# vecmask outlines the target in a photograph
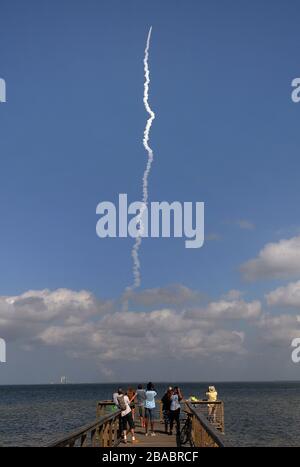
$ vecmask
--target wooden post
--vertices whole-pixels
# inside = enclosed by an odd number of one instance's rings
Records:
[[[224,435],[225,428],[224,423],[224,404],[222,400],[221,405],[221,431]]]
[[[113,429],[112,421],[111,421],[109,422],[108,423],[108,446],[111,447],[112,447],[113,435],[112,429]]]
[[[107,447],[107,425],[105,424],[103,425],[102,434],[102,447]]]
[[[112,443],[111,445],[112,447],[115,446],[116,442],[116,419],[113,419],[112,422],[111,430],[112,434]]]
[[[81,447],[86,447],[87,443],[87,433],[83,433],[85,434],[82,434],[81,438],[81,442],[80,443]]]
[[[160,405],[160,412],[159,416],[160,418],[160,422],[163,423],[163,405],[161,400],[159,401]]]
[[[91,446],[94,447],[96,446],[96,440],[97,430],[95,429],[91,431]]]
[[[120,435],[119,434],[119,417],[117,417],[113,419],[112,424],[112,446],[117,446],[119,439]]]
[[[101,446],[101,442],[100,437],[101,428],[99,425],[96,429],[96,438],[95,436],[96,445],[100,446],[99,447]]]
[[[97,405],[97,407],[96,414],[98,418],[99,418],[105,415],[105,405],[101,404],[101,403],[100,401]]]
[[[117,439],[118,443],[120,441],[122,436],[121,423],[121,416],[119,415],[117,419]]]
[[[104,427],[102,424],[99,428],[99,443],[100,447],[103,447],[104,445]]]
[[[105,446],[108,447],[110,446],[110,422],[107,422],[106,425],[106,436],[105,434],[106,441]]]

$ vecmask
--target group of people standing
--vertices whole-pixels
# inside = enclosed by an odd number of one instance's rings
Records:
[[[152,382],[148,382],[145,390],[141,384],[139,384],[137,390],[130,388],[125,392],[121,387],[113,395],[113,401],[117,408],[121,409],[121,429],[123,433],[123,441],[127,444],[127,430],[130,430],[133,442],[136,441],[134,430],[135,426],[134,422],[136,409],[137,409],[140,420],[141,427],[145,429],[145,436],[155,436],[155,428],[154,430],[155,421],[156,401],[157,393]],[[174,423],[175,421],[177,433],[180,429],[180,402],[183,397],[179,387],[169,387],[162,399],[162,405],[165,427],[165,432],[172,436]]]
[[[148,382],[145,390],[140,383],[135,391],[131,386],[126,392],[120,387],[113,395],[113,401],[116,407],[121,410],[121,428],[123,435],[123,441],[127,444],[127,431],[129,427],[131,433],[133,442],[136,442],[135,433],[135,424],[134,422],[136,409],[139,417],[141,426],[145,431],[145,436],[155,436],[155,432],[154,427],[155,423],[156,401],[157,393],[152,382]],[[178,386],[173,387],[169,386],[167,390],[161,399],[165,432],[166,434],[173,435],[174,423],[176,426],[176,433],[179,434],[180,430],[180,422],[181,402],[183,398],[182,392]],[[208,412],[208,419],[212,422],[216,422],[216,403],[218,394],[214,386],[209,386],[206,393],[206,397]],[[200,400],[195,396],[190,396],[189,401],[197,403]]]

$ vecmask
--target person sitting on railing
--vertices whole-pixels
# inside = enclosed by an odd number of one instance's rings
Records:
[[[178,387],[174,387],[173,393],[171,397],[170,416],[170,433],[168,434],[172,435],[173,425],[174,425],[174,421],[176,422],[176,426],[177,436],[180,432],[180,407],[181,409],[180,402],[183,397],[181,391]]]
[[[218,394],[214,386],[209,386],[208,389],[207,393],[206,391],[207,401],[210,402],[208,405],[208,420],[215,423],[216,421],[216,413],[217,405],[211,403],[217,401],[217,398]]]
[[[132,442],[136,441],[135,437],[134,428],[134,423],[130,406],[130,401],[127,395],[124,394],[123,390],[119,387],[117,400],[119,409],[121,409],[121,429],[123,433],[123,439],[124,443],[127,443],[127,423],[129,426],[129,428],[131,432],[132,438]]]
[[[163,418],[164,419],[165,431],[166,435],[168,433],[168,429],[170,424],[170,418],[171,398],[172,394],[173,396],[173,391],[172,387],[169,387],[167,391],[165,393],[161,400],[162,404]]]

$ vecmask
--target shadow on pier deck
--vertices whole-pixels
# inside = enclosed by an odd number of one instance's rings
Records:
[[[130,433],[128,436],[128,440],[126,445],[121,440],[120,447],[144,447],[148,448],[157,447],[168,447],[172,448],[177,447],[176,436],[174,434],[170,436],[163,431],[160,425],[155,431],[155,436],[145,436],[145,430],[141,426],[136,424],[135,433],[136,441],[132,443]]]

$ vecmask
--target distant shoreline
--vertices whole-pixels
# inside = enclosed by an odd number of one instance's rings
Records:
[[[195,384],[209,384],[212,382],[216,384],[261,384],[284,383],[300,383],[300,377],[299,380],[290,380],[288,379],[276,380],[217,380],[213,379],[209,380],[186,381],[172,380],[160,381],[152,380],[156,384]],[[149,381],[126,381],[118,380],[120,381],[104,382],[74,382],[62,383],[58,382],[52,383],[14,383],[0,384],[0,388],[3,387],[33,386],[67,386],[90,385],[131,385],[143,383],[145,384]]]

